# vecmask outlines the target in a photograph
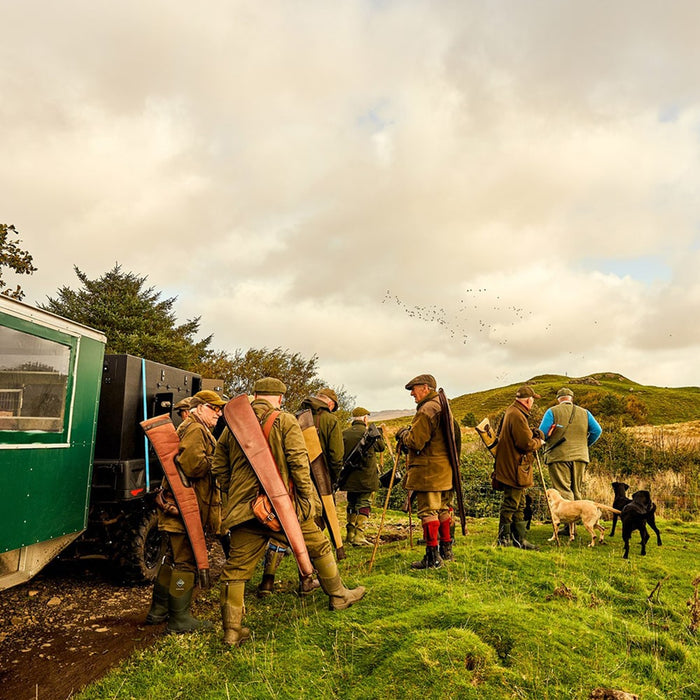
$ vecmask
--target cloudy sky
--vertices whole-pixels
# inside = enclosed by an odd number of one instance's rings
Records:
[[[77,288],[73,265],[96,278],[118,263],[177,300],[178,320],[199,316],[216,349],[281,346],[319,359],[320,374],[332,385],[342,385],[372,410],[412,407],[403,383],[418,373],[432,372],[450,396],[527,380],[539,373],[583,374],[615,370],[636,381],[663,386],[699,385],[700,141],[700,11],[696,2],[617,1],[427,0],[216,0],[200,5],[169,0],[107,1],[0,0],[0,222],[16,225],[39,270],[21,281],[30,303],[43,301],[65,283]]]

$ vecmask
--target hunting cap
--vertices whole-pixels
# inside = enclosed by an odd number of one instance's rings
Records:
[[[326,387],[318,391],[318,395],[322,395],[327,397],[334,401],[335,405],[333,411],[337,411],[339,404],[337,393],[331,388]]]
[[[362,417],[370,414],[370,411],[363,407],[359,406],[352,410],[351,415],[353,418],[358,417]]]
[[[191,397],[186,397],[176,403],[172,408],[177,412],[184,410],[189,410],[191,406]]]
[[[574,396],[573,391],[566,387],[561,387],[558,391],[556,395],[557,399],[565,396],[569,397],[573,397]]]
[[[253,389],[254,394],[265,395],[284,395],[287,391],[286,385],[279,379],[271,377],[266,377],[256,381],[254,384]]]
[[[193,408],[199,405],[205,404],[209,404],[217,406],[224,406],[226,402],[218,393],[212,390],[203,390],[196,393],[190,400],[190,407]]]
[[[542,397],[534,391],[530,385],[525,385],[520,387],[517,391],[515,395],[516,398],[527,398],[532,397],[538,399]]]
[[[405,389],[410,390],[416,385],[424,384],[428,385],[432,389],[436,389],[437,387],[436,379],[432,375],[428,374],[422,374],[417,376],[412,379],[405,385]]]

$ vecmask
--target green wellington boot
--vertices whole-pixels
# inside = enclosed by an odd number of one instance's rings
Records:
[[[223,640],[225,644],[236,647],[239,646],[251,637],[249,628],[241,626],[244,609],[244,597],[245,581],[232,581],[223,584],[221,591],[221,610],[224,635]]]
[[[199,620],[191,616],[190,609],[194,589],[195,573],[178,570],[173,570],[169,590],[168,601],[169,613],[167,631],[171,633],[186,633],[201,630],[212,630],[214,626],[210,621]]]
[[[168,603],[169,588],[173,569],[170,565],[161,564],[154,584],[151,607],[145,619],[145,624],[149,625],[160,624],[167,621],[169,608]]]
[[[321,586],[324,591],[329,597],[329,609],[333,611],[344,610],[360,600],[361,600],[365,593],[365,589],[362,585],[353,589],[349,589],[345,587],[341,579],[336,562],[331,551],[329,553],[318,558],[313,561],[315,567],[318,573],[318,578]]]

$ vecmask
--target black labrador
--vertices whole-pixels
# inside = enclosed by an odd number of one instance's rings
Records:
[[[614,509],[621,511],[628,504],[633,500],[626,496],[626,492],[630,488],[628,484],[620,482],[612,482],[611,486],[612,486],[614,493],[614,500],[612,505]],[[611,537],[615,534],[615,530],[619,516],[616,512],[613,516],[612,526],[610,536]]]
[[[629,548],[631,535],[635,530],[639,530],[641,538],[641,556],[646,555],[646,544],[650,537],[647,531],[647,523],[657,535],[657,546],[662,544],[660,533],[655,522],[656,505],[652,502],[649,491],[641,490],[634,493],[630,503],[624,506],[621,512],[620,517],[622,524],[622,536],[624,543],[624,553],[623,558],[627,559],[629,555]]]

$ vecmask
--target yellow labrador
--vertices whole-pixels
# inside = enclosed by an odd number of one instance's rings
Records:
[[[570,540],[575,539],[575,523],[580,519],[586,529],[592,536],[590,547],[595,546],[596,536],[596,529],[600,531],[599,543],[603,542],[605,529],[599,522],[603,511],[619,514],[621,512],[609,506],[588,500],[580,500],[572,501],[564,500],[557,490],[551,488],[546,490],[547,497],[550,505],[554,534],[550,541],[554,540],[558,541],[558,527],[560,523],[570,523]]]

